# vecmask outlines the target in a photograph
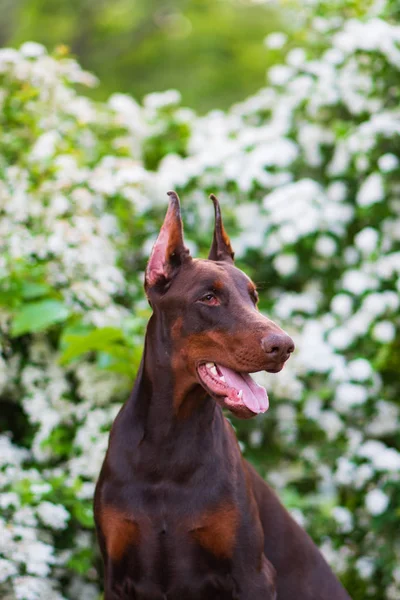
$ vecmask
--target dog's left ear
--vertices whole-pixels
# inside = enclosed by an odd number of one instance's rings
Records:
[[[208,259],[216,261],[222,261],[229,262],[233,264],[234,260],[234,253],[228,236],[224,228],[222,220],[219,202],[215,195],[211,193],[210,197],[214,204],[215,218],[215,225],[212,245],[209,254]]]
[[[164,221],[159,234],[152,250],[145,274],[145,287],[146,293],[150,288],[154,288],[161,293],[166,291],[183,262],[191,259],[189,250],[185,247],[183,237],[183,229],[180,210],[180,203],[178,195],[175,192],[171,191],[167,193],[170,197],[170,201]]]

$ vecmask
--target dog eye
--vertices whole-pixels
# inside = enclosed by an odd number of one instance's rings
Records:
[[[215,294],[210,292],[199,299],[199,301],[210,306],[216,306],[220,304],[220,302],[218,298],[217,298]]]

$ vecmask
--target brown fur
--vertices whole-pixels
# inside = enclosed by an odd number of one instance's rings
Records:
[[[193,528],[191,532],[195,540],[204,548],[215,556],[223,558],[231,558],[233,553],[236,537],[239,518],[238,513],[238,508],[232,504],[219,506],[216,510],[206,513],[201,517],[197,526]]]
[[[105,540],[107,552],[111,559],[116,561],[120,560],[132,544],[138,544],[140,541],[140,532],[138,524],[132,518],[127,516],[111,506],[106,506],[102,508],[100,516],[100,521]]]

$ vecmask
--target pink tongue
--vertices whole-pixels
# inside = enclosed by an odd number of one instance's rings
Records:
[[[237,403],[244,403],[252,412],[257,413],[267,412],[269,406],[269,402],[267,393],[265,389],[257,384],[250,376],[251,375],[236,372],[226,367],[220,366],[218,363],[218,368],[225,378],[226,383],[238,393],[241,390],[243,390],[242,398],[237,398]]]

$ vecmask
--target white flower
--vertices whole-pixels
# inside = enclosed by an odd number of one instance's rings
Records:
[[[13,584],[16,600],[65,600],[65,598],[55,591],[53,583],[50,580],[31,576],[25,576],[14,579]]]
[[[330,131],[319,126],[308,122],[305,122],[298,125],[298,140],[305,155],[305,160],[312,166],[317,166],[321,165],[323,158],[321,147],[332,142],[332,135]]]
[[[284,436],[287,441],[291,442],[295,439],[296,435],[296,412],[293,406],[288,404],[281,404],[277,406],[276,412],[278,420],[278,425],[281,435]]]
[[[386,590],[386,596],[387,600],[398,600],[398,599],[400,595],[400,585],[399,585],[395,583],[392,583],[387,586]]]
[[[11,465],[20,466],[22,462],[28,458],[31,454],[24,448],[20,448],[12,444],[11,440],[5,435],[0,435],[0,466]]]
[[[329,185],[327,189],[327,195],[328,199],[334,202],[342,202],[345,200],[347,193],[347,188],[346,184],[342,181],[335,181]]]
[[[296,255],[292,254],[281,254],[274,258],[273,263],[275,268],[280,274],[284,276],[288,276],[292,274],[297,270],[298,266],[298,260]]]
[[[335,48],[330,48],[324,53],[323,57],[324,61],[325,61],[333,65],[338,65],[342,63],[345,59],[345,55],[339,49]]]
[[[373,477],[375,473],[374,468],[369,464],[365,463],[358,466],[355,470],[353,474],[352,481],[352,485],[354,485],[355,489],[360,489],[365,486],[366,483],[370,481]]]
[[[57,505],[47,501],[43,501],[37,508],[37,513],[45,525],[47,525],[54,529],[63,529],[65,528],[70,517],[70,515],[66,509],[61,505]]]
[[[358,455],[363,458],[368,458],[377,470],[387,471],[391,471],[395,472],[400,469],[400,453],[394,449],[388,447],[381,442],[374,440],[369,440],[363,444],[358,450]]]
[[[265,44],[267,48],[274,49],[278,49],[282,48],[285,44],[287,40],[287,36],[285,33],[281,32],[275,32],[270,34],[265,38],[264,43]]]
[[[338,550],[334,549],[331,541],[328,537],[322,544],[320,549],[324,557],[328,563],[336,572],[341,573],[347,569],[348,565],[348,561],[352,553],[350,549],[344,546]]]
[[[342,327],[338,327],[331,331],[328,336],[328,341],[330,345],[334,348],[338,350],[343,350],[349,347],[353,343],[354,339],[354,332],[349,328],[344,326]]]
[[[360,173],[364,173],[369,167],[369,162],[366,156],[365,155],[361,155],[356,158],[355,164],[356,168]]]
[[[372,557],[368,557],[364,556],[366,557],[361,557],[356,561],[355,566],[358,573],[362,579],[366,580],[370,580],[375,570],[375,561]]]
[[[306,61],[306,54],[304,49],[302,48],[295,48],[290,51],[286,57],[287,64],[288,64],[293,67],[301,67]]]
[[[5,72],[10,65],[14,64],[14,65],[18,64],[21,60],[20,54],[17,50],[10,48],[4,48],[0,50],[0,73]]]
[[[347,147],[342,141],[336,144],[332,160],[328,166],[328,175],[334,176],[341,175],[345,173],[349,165],[350,161],[350,153]]]
[[[366,312],[375,318],[383,313],[388,307],[383,293],[370,293],[363,301],[362,306],[362,310]],[[395,310],[398,306],[394,303],[393,307]]]
[[[323,220],[323,202],[324,198],[323,191],[320,185],[311,179],[303,179],[295,183],[292,183],[278,187],[272,192],[263,198],[263,207],[267,210],[269,222],[280,226],[277,237],[285,243],[293,243],[300,237],[308,235],[321,225]]]
[[[95,487],[95,483],[93,482],[84,482],[83,484],[82,482],[82,487],[78,490],[77,495],[78,498],[83,499],[90,499],[94,497]]]
[[[379,258],[376,262],[375,265],[376,274],[383,279],[390,279],[394,275],[400,275],[400,252],[393,252],[393,253],[381,256]]]
[[[345,249],[344,256],[345,261],[346,265],[353,265],[357,263],[359,259],[359,253],[356,248],[355,248],[351,246]]]
[[[335,481],[339,484],[343,485],[347,485],[351,484],[356,469],[356,465],[347,458],[343,456],[338,459],[337,464],[337,468],[334,477]]]
[[[393,323],[389,321],[381,321],[374,326],[372,333],[373,338],[378,341],[382,343],[390,343],[395,337],[396,333],[396,329]]]
[[[41,496],[45,494],[47,494],[52,491],[52,487],[49,483],[45,482],[42,482],[38,483],[33,483],[31,486],[30,491],[36,496]]]
[[[316,251],[322,256],[326,257],[330,257],[334,255],[337,251],[337,247],[336,243],[332,237],[326,235],[318,237],[315,247]]]
[[[366,291],[377,287],[377,282],[375,278],[367,273],[355,270],[350,270],[345,272],[343,277],[342,284],[343,289],[347,290],[351,292],[356,295],[361,295]]]
[[[356,199],[357,202],[360,206],[365,207],[380,202],[385,199],[385,194],[382,176],[380,173],[373,173],[368,176],[361,186],[357,194]]]
[[[28,58],[37,58],[45,54],[46,54],[46,48],[41,44],[35,42],[27,41],[20,47],[20,51],[22,55]]]
[[[37,526],[37,520],[34,514],[33,508],[29,506],[24,506],[16,511],[13,517],[15,522],[24,525],[29,526],[33,526],[33,527]]]
[[[383,155],[378,159],[378,164],[380,171],[385,173],[393,171],[398,168],[399,162],[398,157],[395,155],[391,153],[387,153]]]
[[[351,297],[347,294],[342,293],[335,296],[334,297],[331,302],[331,310],[338,315],[342,317],[348,317],[352,313],[353,309],[353,301]]]
[[[368,255],[376,250],[379,238],[379,234],[376,229],[370,227],[366,227],[358,233],[357,233],[354,240],[357,247],[364,255]]]
[[[256,447],[256,448],[261,446],[263,441],[263,432],[259,429],[253,429],[255,430],[251,431],[249,439],[249,443],[251,447]]]
[[[101,597],[100,590],[96,586],[92,584],[84,583],[84,580],[75,576],[71,584],[68,588],[68,598],[71,598],[79,600],[97,600]]]
[[[8,578],[17,574],[18,570],[14,562],[1,558],[0,559],[0,583],[2,583],[8,579]]]
[[[329,19],[318,16],[314,18],[312,22],[312,26],[315,30],[319,32],[326,33],[331,29],[331,23]]]
[[[57,142],[60,140],[60,134],[56,131],[47,131],[40,136],[35,143],[31,151],[30,157],[34,160],[43,160],[51,157],[55,152]]]
[[[17,561],[25,563],[27,572],[40,577],[45,577],[50,573],[51,565],[55,563],[54,552],[54,547],[48,544],[30,538],[29,533],[34,534],[34,530],[21,527],[15,527],[15,531],[16,535],[20,534],[22,536],[27,533],[29,534],[20,542],[19,542],[14,551],[13,556]]]
[[[334,440],[338,435],[344,428],[344,423],[334,411],[326,410],[321,412],[319,419],[318,419],[320,427],[325,431],[328,440]]]
[[[363,435],[359,430],[352,428],[354,427],[349,427],[346,429],[346,433],[348,441],[348,450],[350,454],[357,452],[363,440]]]
[[[371,377],[373,373],[372,367],[369,361],[363,358],[359,358],[353,360],[348,363],[348,367],[349,373],[352,379],[356,381],[364,381]]]
[[[293,70],[291,67],[284,65],[277,65],[270,68],[268,72],[268,77],[271,84],[279,86],[285,85],[290,79],[293,75]]]
[[[353,517],[351,513],[347,508],[341,506],[337,506],[332,509],[332,514],[334,518],[338,524],[341,532],[346,533],[350,532],[353,528]]]
[[[135,138],[131,143],[136,154],[138,153],[137,142],[141,140],[148,131],[148,128],[145,122],[142,109],[136,101],[131,97],[126,94],[116,93],[109,98],[109,104],[113,110],[117,112],[120,119],[123,123],[133,134]],[[138,136],[139,140],[135,140]]]
[[[338,385],[335,394],[334,405],[337,410],[342,413],[345,413],[355,406],[359,406],[365,403],[368,397],[368,393],[364,386],[345,382]]]
[[[389,498],[382,490],[378,489],[373,489],[366,494],[365,499],[365,503],[367,511],[372,515],[375,516],[382,514],[387,508],[389,504]]]
[[[168,106],[178,105],[181,101],[181,97],[180,93],[176,90],[168,90],[164,92],[158,92],[149,94],[144,97],[143,102],[145,107],[155,110],[158,110]]]
[[[375,405],[377,413],[375,416],[371,417],[366,428],[367,433],[374,436],[382,436],[396,433],[399,427],[399,408],[394,404],[380,399]]]
[[[307,417],[314,420],[318,420],[320,418],[322,407],[322,402],[320,398],[316,397],[310,397],[305,403],[303,409],[303,414]]]
[[[13,506],[19,508],[20,504],[20,497],[14,492],[10,492],[6,493],[2,493],[0,497],[0,507],[4,509]]]

